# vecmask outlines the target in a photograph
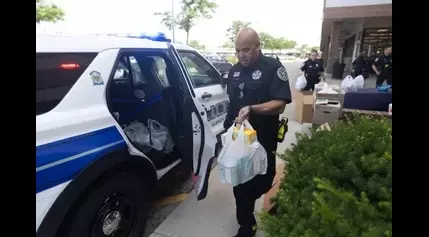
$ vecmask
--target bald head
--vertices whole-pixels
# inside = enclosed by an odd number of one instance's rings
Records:
[[[259,56],[260,52],[260,41],[258,33],[254,29],[249,27],[246,27],[241,29],[237,35],[235,43],[236,55],[241,65],[245,67],[252,65],[256,61]]]

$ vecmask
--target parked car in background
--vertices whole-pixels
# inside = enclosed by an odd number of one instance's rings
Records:
[[[229,62],[225,59],[227,58],[221,56],[217,54],[208,54],[210,55],[206,55],[205,57],[213,66],[217,68],[220,73],[223,74],[228,73],[230,69],[231,69],[233,65]]]

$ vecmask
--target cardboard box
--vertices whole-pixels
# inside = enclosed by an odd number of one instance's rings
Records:
[[[313,92],[311,91],[300,91],[298,92],[297,92],[295,97],[296,105],[296,120],[300,123],[310,123],[312,122],[313,114],[313,105],[314,101]]]
[[[322,124],[332,122],[340,119],[342,112],[341,104],[338,102],[330,101],[326,104],[318,104],[317,100],[314,107],[314,116],[312,122],[314,124]]]
[[[273,208],[274,204],[272,203],[271,203],[270,199],[276,195],[278,191],[280,186],[281,180],[284,176],[284,161],[276,166],[276,174],[273,181],[273,184],[270,190],[266,193],[265,194],[263,200],[263,205],[262,210],[264,211],[268,211]]]
[[[345,92],[341,91],[337,94],[332,94],[320,93],[316,93],[316,100],[323,99],[327,99],[331,101],[339,101],[341,105],[341,107],[344,103]]]

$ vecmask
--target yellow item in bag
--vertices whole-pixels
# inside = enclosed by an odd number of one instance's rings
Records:
[[[255,130],[248,128],[244,128],[244,135],[245,143],[247,144],[251,144],[256,141],[257,137],[257,134]],[[234,128],[232,138],[233,136],[233,140],[235,140],[239,131],[240,127],[235,126]]]

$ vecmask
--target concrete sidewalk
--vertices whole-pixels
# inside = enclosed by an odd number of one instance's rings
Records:
[[[211,171],[207,198],[201,201],[197,201],[193,191],[188,196],[167,218],[154,232],[150,237],[232,237],[237,233],[238,227],[235,215],[235,202],[232,191],[231,185],[222,184],[219,180],[217,167]],[[278,153],[282,152],[296,142],[296,132],[308,132],[311,124],[301,124],[295,121],[295,103],[293,102],[287,106],[283,115],[289,117],[289,130],[283,143],[278,146]],[[291,85],[292,97],[295,97],[294,80],[299,76],[299,71],[292,72],[290,84]],[[263,196],[256,202],[255,211],[261,210],[263,202]],[[340,84],[342,80],[331,79],[329,74],[326,82],[330,84]],[[373,87],[375,79],[368,79],[365,87]],[[263,237],[263,233],[259,231],[256,236]],[[284,161],[277,159],[277,165]]]
[[[208,195],[203,201],[197,201],[193,190],[187,197],[168,217],[154,232],[150,237],[225,237],[234,236],[238,230],[238,226],[235,215],[235,202],[232,191],[232,186],[220,182],[217,168],[214,168],[211,172],[209,183]],[[304,131],[310,124],[304,126],[295,121],[289,121],[289,130],[283,143],[279,144],[278,151],[281,152],[290,147],[292,143],[296,141],[295,133]],[[256,202],[255,211],[261,210],[263,201],[263,196]],[[290,106],[292,111],[284,111],[288,114],[293,111],[295,106]],[[258,232],[256,236],[263,237],[263,233]],[[277,159],[277,165],[284,161]]]

